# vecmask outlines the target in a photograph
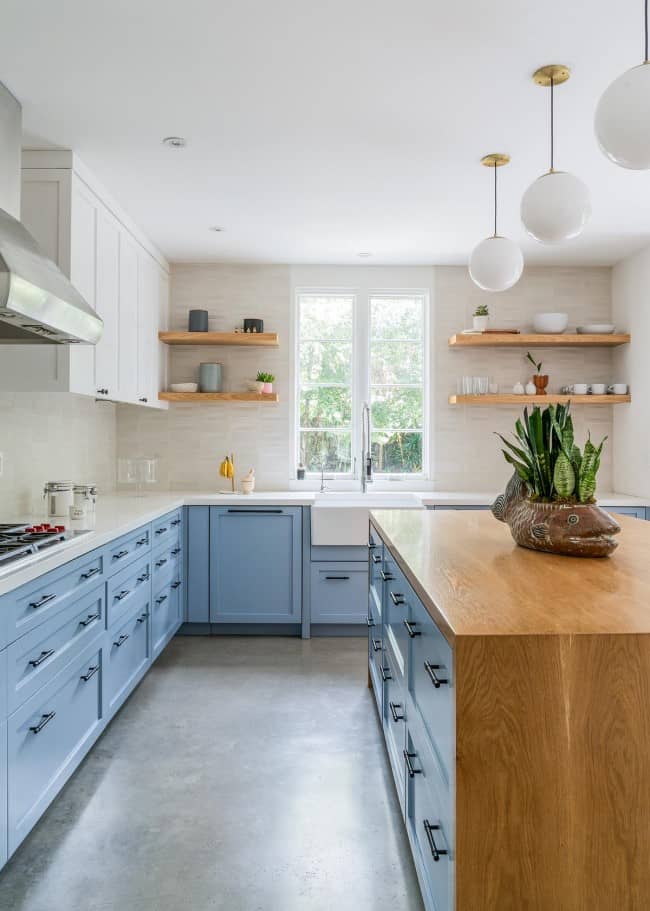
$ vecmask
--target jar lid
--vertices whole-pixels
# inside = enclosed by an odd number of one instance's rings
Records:
[[[94,495],[96,492],[96,484],[82,484],[76,483],[78,484],[74,484],[74,493],[88,493]]]
[[[71,490],[74,486],[72,481],[48,481],[45,485],[45,489],[49,491],[60,491]]]

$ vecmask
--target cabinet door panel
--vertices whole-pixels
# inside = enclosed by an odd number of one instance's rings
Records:
[[[143,251],[139,257],[138,294],[138,381],[137,400],[143,404],[155,405],[157,401],[158,365],[158,309],[159,305],[158,286],[156,271],[158,267],[149,255]]]
[[[118,362],[118,385],[121,400],[134,403],[137,399],[138,377],[138,294],[139,271],[138,246],[125,231],[121,231],[119,241],[119,275]]]
[[[7,806],[7,723],[0,723],[0,869],[6,861],[8,856]]]
[[[97,223],[98,200],[82,181],[73,176],[71,204],[70,245],[70,279],[92,309],[96,309]],[[75,347],[70,359],[70,391],[94,396],[96,388],[94,375],[95,361],[95,346],[81,345]]]
[[[192,506],[187,509],[188,520],[187,573],[187,621],[197,623],[208,623],[210,619],[209,567],[210,555],[209,545],[210,539],[210,508],[206,506]]]
[[[265,509],[212,507],[210,521],[210,622],[251,623],[299,623],[301,618],[301,509],[280,507]]]
[[[102,337],[95,347],[95,382],[97,395],[119,398],[117,353],[118,339],[119,267],[119,223],[106,211],[99,208],[97,218],[96,306],[96,310],[104,322],[104,327]]]

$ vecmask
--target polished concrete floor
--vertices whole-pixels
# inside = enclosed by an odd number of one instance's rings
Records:
[[[370,691],[366,687],[364,639],[196,638],[176,638],[115,719],[69,783],[0,875],[0,910],[5,911],[385,911],[422,911],[421,901]]]

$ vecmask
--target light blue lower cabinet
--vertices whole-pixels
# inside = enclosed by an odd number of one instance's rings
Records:
[[[101,687],[102,683],[103,638],[102,636],[8,718],[8,854],[13,853],[75,769],[102,729]]]
[[[192,506],[187,508],[187,546],[186,565],[187,569],[186,590],[187,613],[186,620],[190,623],[201,623],[206,624],[210,622],[210,506]]]
[[[368,588],[368,572],[367,563],[355,562],[341,562],[311,563],[311,623],[316,624],[365,624],[367,615],[366,609]]]
[[[149,598],[145,598],[133,606],[127,618],[123,618],[108,631],[105,638],[104,701],[104,715],[108,719],[118,710],[143,676],[151,663],[150,602]]]
[[[182,622],[181,611],[181,595],[182,579],[177,578],[155,591],[152,600],[151,614],[152,642],[152,655],[155,660],[177,631]]]
[[[645,507],[617,506],[609,506],[607,507],[603,507],[606,511],[615,514],[626,515],[645,520],[647,517],[646,512],[647,512]]]
[[[387,749],[401,808],[404,814],[406,796],[405,787],[408,758],[405,754],[406,744],[406,725],[407,717],[406,694],[399,678],[395,673],[396,659],[390,648],[384,648],[383,681],[384,685],[382,722]]]
[[[222,624],[273,624],[298,625],[302,622],[302,507],[210,507],[210,622]]]
[[[0,722],[0,870],[8,858],[8,838],[7,815],[7,722]]]

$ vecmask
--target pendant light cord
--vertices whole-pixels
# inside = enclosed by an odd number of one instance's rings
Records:
[[[552,76],[550,79],[550,172],[554,172],[554,80]]]
[[[645,28],[645,48],[644,59],[645,63],[649,63],[649,53],[648,30],[648,0],[645,0],[644,6],[645,16],[645,20],[644,24]]]
[[[497,164],[495,159],[494,166],[494,237],[497,237]]]

